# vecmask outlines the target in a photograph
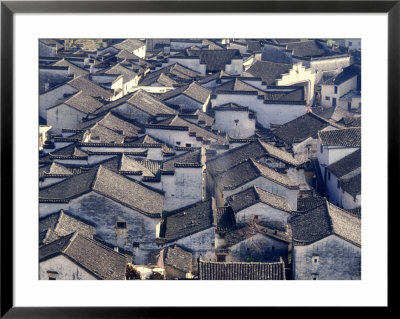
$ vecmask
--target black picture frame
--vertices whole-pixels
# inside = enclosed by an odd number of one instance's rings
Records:
[[[389,169],[388,180],[388,196],[389,210],[394,207],[394,200],[399,174],[398,168],[399,158],[399,131],[398,127],[400,83],[399,79],[400,67],[400,1],[366,1],[361,1],[95,1],[96,5],[91,1],[1,1],[1,277],[0,281],[1,289],[1,317],[8,318],[174,318],[196,314],[190,310],[180,307],[154,308],[133,308],[129,307],[117,308],[111,307],[61,308],[40,307],[34,308],[14,307],[13,298],[14,291],[13,286],[13,231],[13,123],[13,18],[15,13],[106,13],[139,12],[176,13],[181,12],[212,12],[216,13],[231,12],[241,12],[254,13],[258,12],[307,13],[388,13],[388,106],[389,110],[388,127],[389,131],[388,148]],[[217,308],[208,313],[213,316],[224,315],[225,309]],[[309,310],[300,307],[295,310],[297,315]],[[387,223],[393,227],[394,223]],[[388,236],[388,248],[390,243]],[[388,303],[390,309],[390,297]]]

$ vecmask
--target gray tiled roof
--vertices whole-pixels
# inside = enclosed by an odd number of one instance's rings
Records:
[[[284,186],[288,188],[297,189],[298,188],[298,184],[290,179],[285,175],[278,172],[266,166],[251,159],[250,159],[231,168],[227,171],[221,174],[216,177],[216,181],[218,185],[221,189],[234,189],[258,177],[262,176],[265,178]]]
[[[152,72],[147,73],[139,82],[139,84],[144,86],[149,85],[158,81],[161,75],[167,76],[170,79],[180,84],[185,84],[201,77],[201,74],[195,71],[190,69],[183,66],[178,63],[174,63],[176,64],[171,65]]]
[[[137,90],[127,102],[132,105],[149,114],[155,116],[158,114],[177,114],[177,111],[169,107],[163,103],[159,100],[142,90]]]
[[[120,171],[125,172],[129,172],[136,173],[140,172],[142,176],[150,177],[154,177],[154,175],[152,171],[145,166],[140,162],[130,157],[123,154],[121,160]]]
[[[289,64],[275,63],[267,61],[257,61],[246,71],[255,77],[259,77],[265,82],[269,85],[276,85],[276,80],[280,78],[282,74],[287,73],[293,66]]]
[[[135,72],[125,67],[120,63],[119,63],[115,65],[106,70],[102,71],[103,72],[110,75],[114,74],[118,75],[122,75],[124,84],[125,83],[128,82],[135,78],[138,74]]]
[[[136,39],[126,39],[121,42],[116,44],[113,44],[113,47],[119,50],[125,50],[129,52],[135,51],[136,50],[145,45],[145,43],[140,40]]]
[[[97,122],[99,124],[110,129],[114,131],[121,131],[124,136],[132,137],[137,136],[141,128],[135,125],[127,120],[120,118],[119,116],[109,112]]]
[[[215,72],[220,71],[225,69],[225,65],[231,63],[232,58],[242,58],[239,50],[234,49],[230,49],[226,50],[224,49],[222,50],[187,50],[188,56],[195,56],[200,58],[200,63],[206,64],[206,72]]]
[[[355,198],[357,195],[361,194],[361,173],[349,178],[341,178],[340,181],[340,185],[343,190],[351,195]]]
[[[88,154],[84,151],[77,147],[77,143],[73,143],[73,144],[67,146],[56,150],[50,153],[50,157],[53,156],[63,156],[78,157],[87,158],[88,156]]]
[[[242,262],[218,262],[204,261],[200,259],[199,262],[199,279],[202,280],[285,280],[285,266],[284,261],[272,263],[258,263],[252,262],[248,263]]]
[[[91,191],[94,191],[117,202],[147,215],[154,217],[160,217],[163,207],[164,197],[161,193],[150,189],[137,182],[130,180],[101,165],[79,175],[75,175],[57,184],[54,184],[46,188],[41,189],[39,193],[39,200],[50,201],[54,201],[63,200],[68,201],[73,198],[80,196]]]
[[[59,104],[55,106],[54,107],[55,107],[61,104],[65,104],[70,106],[86,114],[92,113],[94,112],[103,106],[103,103],[92,97],[88,95],[83,91],[81,90]],[[47,109],[49,109],[54,108],[52,107],[51,107]]]
[[[293,239],[295,244],[300,245],[307,245],[331,235],[334,234],[352,243],[357,246],[361,246],[361,220],[357,217],[344,210],[341,209],[326,201],[324,203],[300,215],[293,218],[291,222]]]
[[[273,134],[281,140],[288,144],[292,144],[298,142],[303,141],[308,138],[312,137],[316,137],[317,133],[321,130],[329,126],[330,124],[328,121],[322,118],[311,113],[307,113],[291,121],[284,124],[277,129],[273,130]]]
[[[288,50],[292,50],[292,54],[295,56],[302,57],[317,57],[327,55],[329,55],[329,52],[320,44],[317,41],[313,40],[306,40],[308,41],[291,42],[286,44],[286,49]]]
[[[349,67],[344,68],[342,72],[335,76],[329,79],[322,84],[326,85],[339,85],[356,76],[360,75],[360,70],[357,68],[353,66],[349,66]]]
[[[211,91],[196,83],[197,82],[192,82],[191,84],[177,88],[173,90],[167,92],[160,95],[160,99],[164,101],[167,101],[172,98],[182,94],[191,98],[196,101],[201,103],[205,103],[209,97],[211,93]]]
[[[89,72],[79,67],[65,59],[61,59],[53,64],[53,66],[65,66],[69,67],[69,73],[74,75],[74,77],[78,77],[80,76],[89,74]]]
[[[68,82],[68,84],[79,90],[83,91],[85,95],[88,95],[92,97],[97,97],[106,100],[110,99],[113,95],[113,91],[105,89],[99,85],[89,80],[87,75],[85,76],[80,76]]]
[[[271,193],[260,188],[256,186],[253,186],[243,191],[233,195],[229,196],[226,200],[227,204],[231,206],[234,212],[236,213],[248,207],[260,202],[277,209],[288,212],[291,212],[291,208],[289,204],[285,198]]]
[[[48,174],[61,175],[73,175],[73,172],[68,168],[56,162],[53,162],[50,167]]]
[[[265,45],[262,51],[262,61],[267,61],[275,63],[286,64],[292,64],[292,60],[283,50],[276,47],[269,45]]]
[[[177,245],[173,245],[173,246],[166,247],[164,250],[164,264],[167,265],[171,266],[177,269],[186,273],[190,273],[192,270],[192,253],[188,251],[183,249]]]
[[[313,197],[307,197],[303,198],[299,197],[297,201],[297,211],[307,211],[323,204],[326,202],[326,198],[325,197],[315,196]]]
[[[356,170],[361,168],[361,149],[359,149],[354,152],[335,162],[326,167],[326,169],[327,169],[338,178],[340,178]]]
[[[318,133],[318,135],[321,141],[322,145],[331,146],[355,147],[361,147],[361,128],[346,128],[344,129],[333,130],[327,131],[322,131]]]
[[[159,236],[165,238],[166,242],[174,241],[179,239],[204,230],[213,227],[214,222],[213,217],[215,208],[213,202],[213,198],[206,201],[196,203],[187,207],[185,207],[169,213],[163,222],[163,232],[162,230]]]
[[[89,222],[76,217],[67,212],[61,210],[54,213],[41,218],[40,217],[39,224],[39,233],[48,232],[50,233],[40,241],[40,244],[46,244],[59,238],[70,234],[76,231],[88,237],[92,238],[96,230],[94,225]]]
[[[127,261],[126,256],[116,252],[112,249],[94,240],[76,232],[61,238],[49,244],[42,246],[39,250],[39,260],[42,262],[50,258],[57,256],[61,254],[66,256],[80,266],[99,279],[106,280],[124,280],[125,276]]]
[[[95,142],[100,143],[113,143],[120,144],[124,143],[125,138],[123,135],[116,132],[98,123],[91,128],[87,131],[87,136],[88,134],[89,138],[88,142],[91,143]]]

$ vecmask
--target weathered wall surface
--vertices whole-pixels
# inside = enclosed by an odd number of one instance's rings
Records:
[[[222,132],[226,132],[230,137],[237,138],[246,138],[254,135],[256,122],[254,118],[250,119],[248,111],[233,111],[219,110],[215,112],[215,116],[214,129],[218,129]],[[236,125],[236,121],[238,121]]]
[[[64,256],[61,255],[44,261],[39,264],[39,280],[49,280],[49,276],[48,271],[59,273],[55,275],[56,280],[97,280],[97,278],[92,275],[82,268]]]
[[[78,92],[78,90],[69,85],[65,84],[67,85],[62,85],[54,89],[39,95],[39,114],[42,118],[47,119],[47,111],[46,113],[47,108],[54,106],[61,102],[61,100],[63,100],[65,95],[70,94],[74,94]]]
[[[361,249],[334,235],[332,235],[307,246],[294,246],[293,259],[294,280],[312,280],[314,275],[316,279],[337,280],[342,280],[361,279]]]
[[[51,131],[56,134],[61,134],[63,128],[72,128],[72,129],[76,128],[78,124],[83,122],[83,118],[84,118],[86,114],[71,107],[66,104],[61,104],[59,105],[47,110],[47,124],[52,126]]]

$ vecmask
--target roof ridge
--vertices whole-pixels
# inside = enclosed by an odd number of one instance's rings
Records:
[[[74,241],[78,234],[78,231],[76,231],[66,236],[71,236],[68,241],[68,245],[66,245],[66,246],[61,252],[61,253],[65,253],[67,249],[71,246],[72,242]]]

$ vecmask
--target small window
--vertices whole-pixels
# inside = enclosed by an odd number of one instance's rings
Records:
[[[126,222],[117,222],[117,229],[126,229],[127,227],[127,226]]]
[[[181,145],[181,142],[177,141],[176,144],[177,145]]]
[[[348,111],[352,110],[351,109],[351,102],[348,102]]]
[[[312,259],[312,263],[314,264],[318,264],[319,262],[319,256],[313,256]]]
[[[139,248],[140,246],[139,242],[133,242],[133,248]]]
[[[56,280],[56,278],[54,277],[49,276],[49,280]]]
[[[349,46],[352,46],[352,42],[350,40],[349,42]]]
[[[217,255],[217,262],[225,262],[226,260],[226,256],[224,255]]]
[[[318,274],[312,274],[312,280],[317,280],[318,278]]]
[[[328,95],[327,97],[326,95],[325,100],[330,101],[330,97]]]
[[[191,144],[190,143],[186,143],[186,147],[191,147]]]
[[[331,176],[331,174],[328,170],[328,180],[330,180]]]
[[[337,93],[338,89],[336,85],[334,88],[334,93],[337,94],[338,92]]]
[[[58,274],[58,272],[52,271],[47,271],[49,281],[50,280],[57,280]]]

